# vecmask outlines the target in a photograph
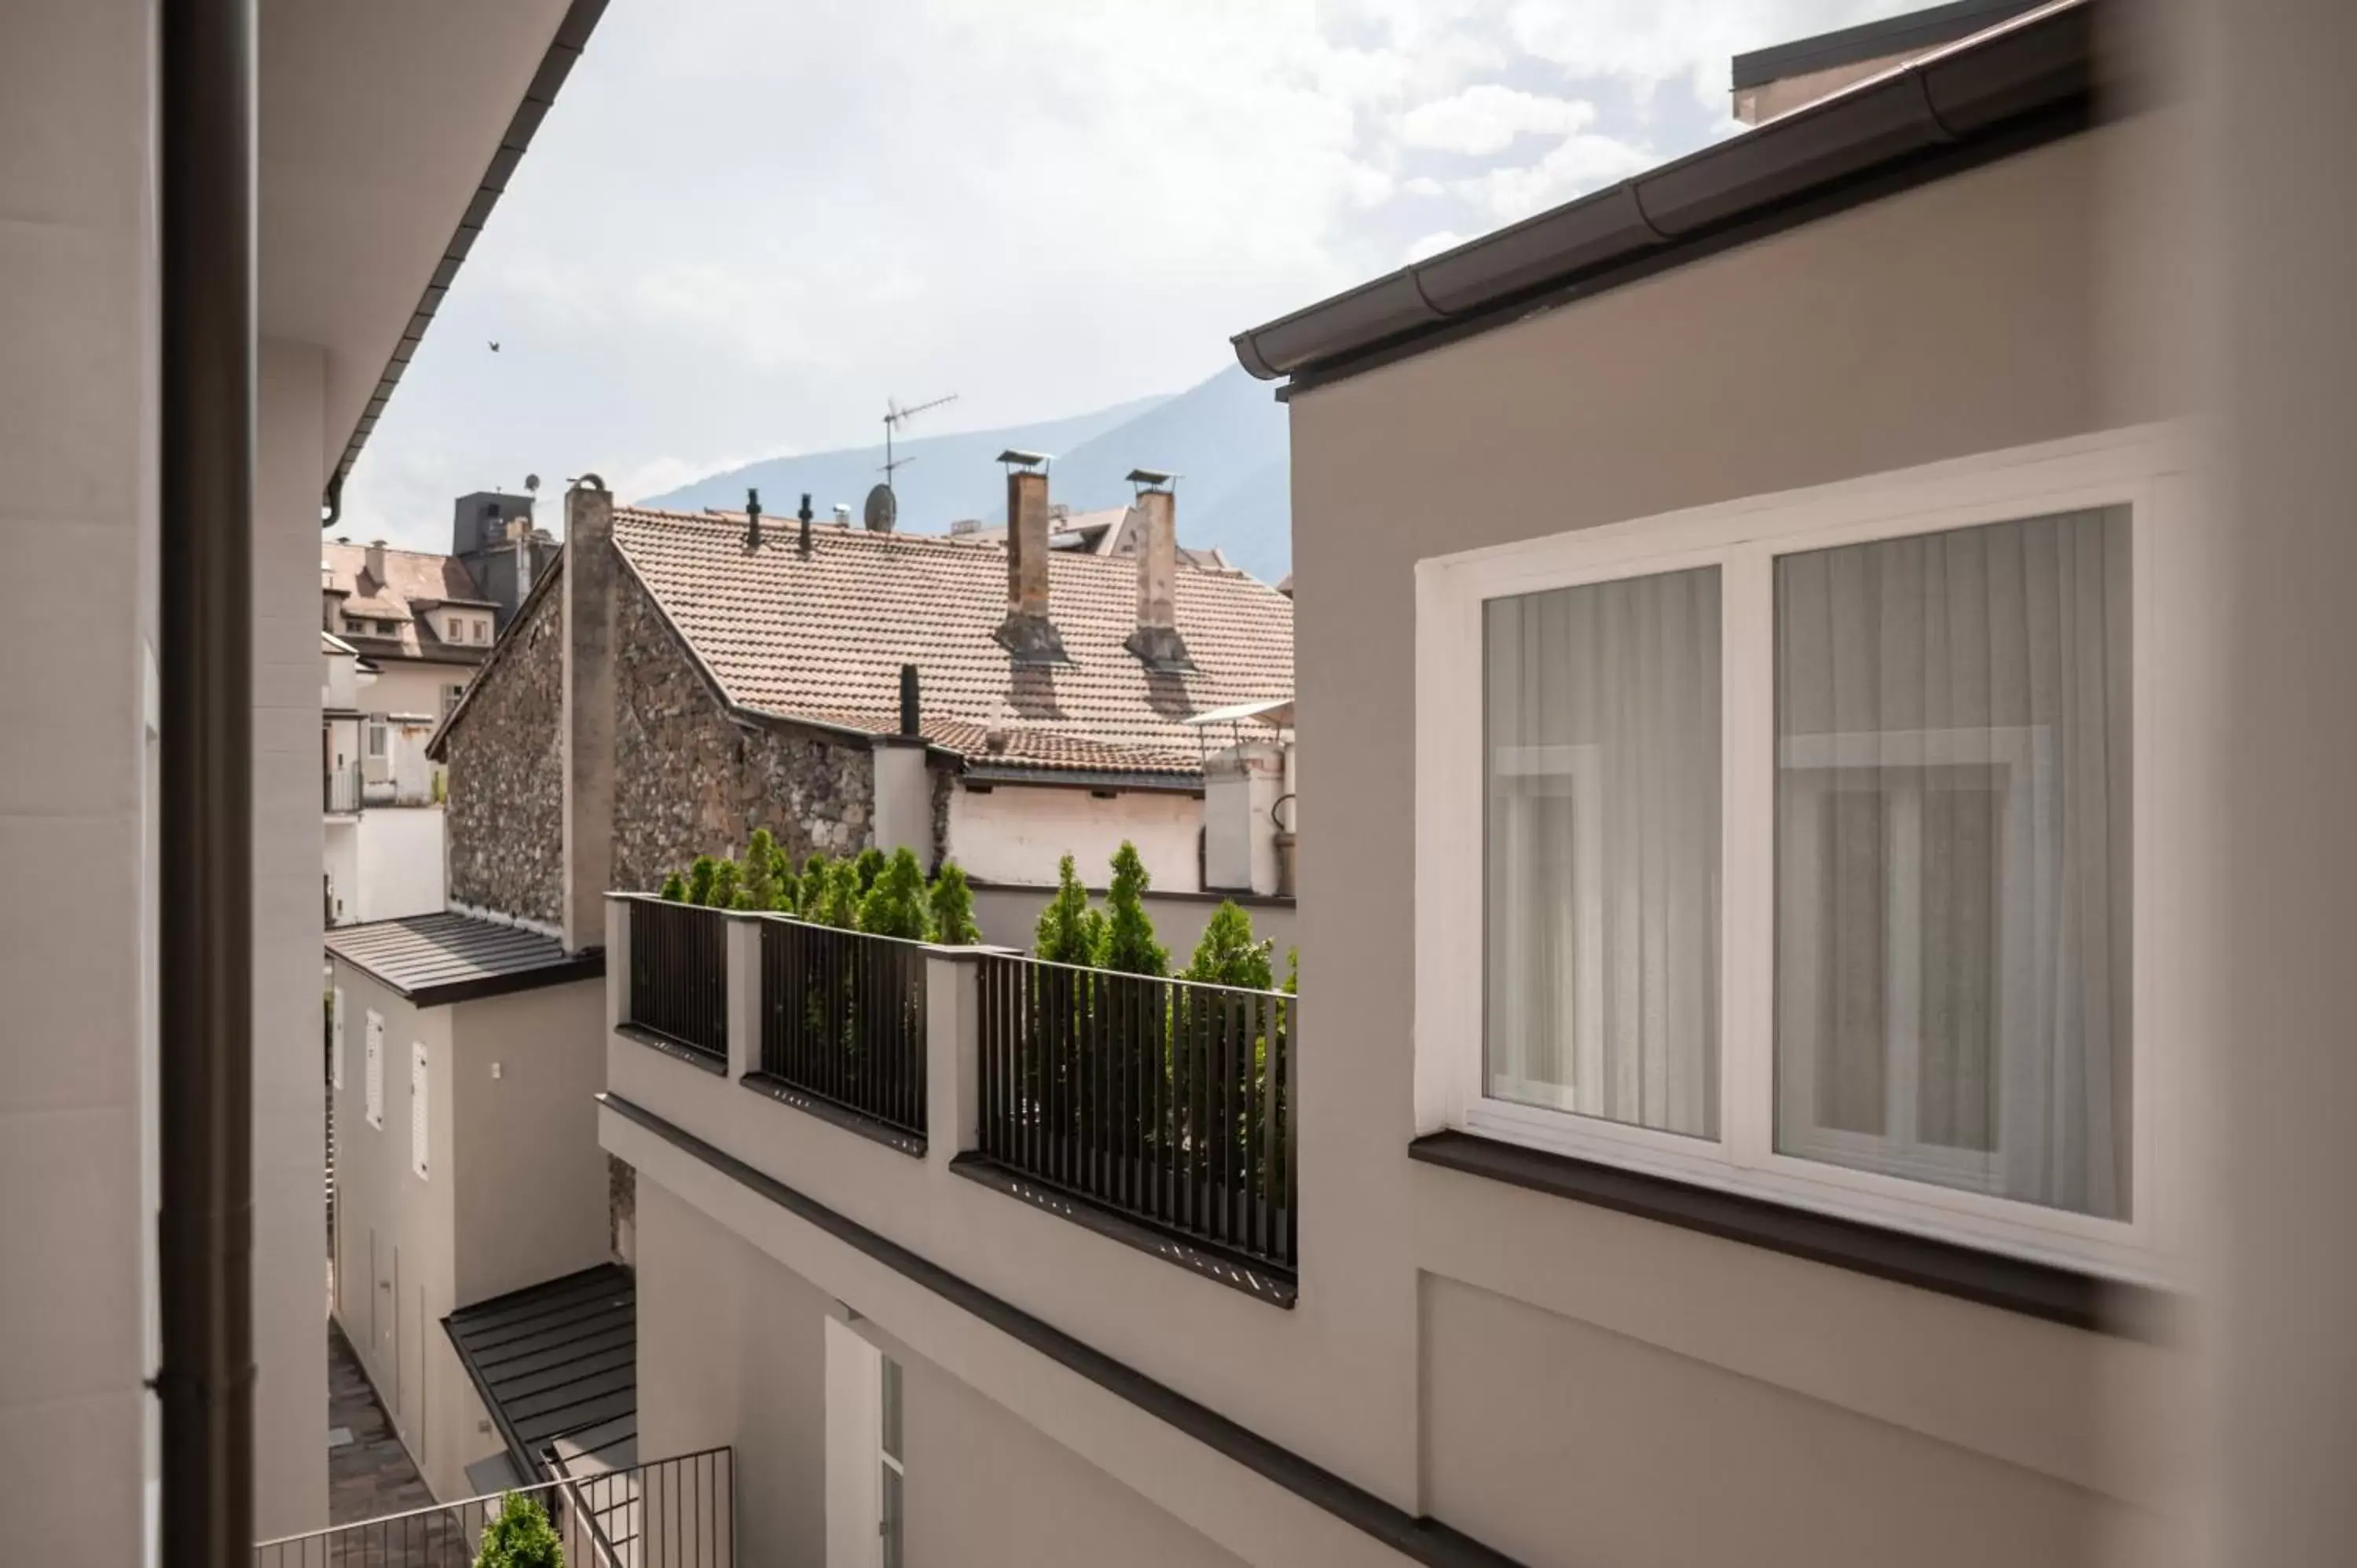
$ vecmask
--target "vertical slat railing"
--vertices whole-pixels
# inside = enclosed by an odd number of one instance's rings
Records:
[[[915,1138],[926,1136],[928,1107],[924,944],[770,916],[761,927],[760,1071],[796,1090],[872,1119]]]
[[[1288,1271],[1297,1263],[1292,1050],[1297,1031],[1298,1000],[1290,995],[1070,966],[991,952],[978,958],[977,1146],[982,1155],[1027,1178],[1259,1263]]]
[[[726,918],[717,909],[648,898],[630,900],[630,981],[627,1021],[672,1042],[726,1061]]]

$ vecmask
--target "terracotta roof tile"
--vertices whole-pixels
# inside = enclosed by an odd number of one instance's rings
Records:
[[[453,556],[387,548],[384,553],[385,577],[382,582],[368,570],[368,546],[329,542],[322,543],[323,588],[341,594],[346,618],[393,621],[400,628],[393,637],[348,629],[345,635],[374,644],[398,644],[400,656],[479,660],[485,650],[479,645],[444,643],[419,612],[437,604],[490,607],[462,561]]]
[[[1071,663],[1047,668],[1017,668],[992,636],[1006,613],[1006,560],[1004,546],[940,536],[872,533],[821,524],[810,559],[799,555],[792,521],[768,525],[760,551],[748,553],[742,518],[617,508],[614,539],[631,569],[737,705],[756,712],[887,735],[898,727],[898,672],[904,661],[919,667],[926,737],[990,767],[1191,775],[1200,771],[1201,735],[1182,722],[1192,714],[1246,701],[1293,694],[1292,603],[1269,586],[1240,573],[1181,570],[1177,576],[1177,622],[1199,671],[1192,674],[1154,675],[1123,644],[1135,624],[1136,562],[1063,551],[1050,555],[1050,612]]]

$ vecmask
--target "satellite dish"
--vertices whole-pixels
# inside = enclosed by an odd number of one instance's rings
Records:
[[[897,499],[889,484],[880,483],[873,487],[866,497],[864,509],[864,525],[869,532],[888,532],[894,529],[897,520]]]
[[[528,493],[535,493],[540,484],[540,477],[535,473],[527,475],[524,480],[524,486]]]

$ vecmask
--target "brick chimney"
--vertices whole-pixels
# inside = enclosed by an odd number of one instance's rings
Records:
[[[1070,662],[1049,615],[1049,514],[1046,455],[1010,449],[997,459],[1006,466],[1008,583],[1007,614],[995,636],[1019,665]]]
[[[567,495],[562,604],[564,632],[562,653],[563,774],[562,781],[563,942],[568,952],[603,944],[606,925],[604,898],[611,885],[615,757],[615,603],[617,555],[612,543],[612,497],[596,475],[576,479]]]
[[[386,540],[379,539],[370,542],[366,548],[365,562],[367,572],[380,588],[388,583],[386,556],[387,547]]]
[[[1192,671],[1195,667],[1175,624],[1175,587],[1177,565],[1175,530],[1175,495],[1171,475],[1141,468],[1131,471],[1127,478],[1140,487],[1134,504],[1141,515],[1141,536],[1137,556],[1137,626],[1125,645],[1151,670],[1161,673]]]

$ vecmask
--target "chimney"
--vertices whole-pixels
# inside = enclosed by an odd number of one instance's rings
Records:
[[[368,573],[381,587],[388,582],[386,557],[387,543],[383,539],[371,541],[366,549],[365,563]]]
[[[1048,493],[1048,455],[1010,449],[1001,454],[998,460],[1006,466],[1008,584],[1008,613],[995,636],[1018,664],[1048,664],[1070,662],[1049,615],[1049,513]]]
[[[1138,467],[1127,477],[1137,487],[1135,504],[1141,515],[1142,535],[1136,558],[1138,590],[1136,628],[1125,645],[1152,671],[1169,674],[1196,669],[1175,624],[1176,546],[1174,475]]]
[[[597,476],[588,474],[575,482],[566,498],[565,569],[562,580],[564,638],[562,650],[562,774],[563,942],[569,952],[602,944],[605,923],[604,897],[611,884],[616,728],[614,651],[616,553],[612,545],[612,497]]]
[[[800,505],[797,514],[800,526],[799,540],[799,553],[806,558],[813,553],[812,524],[813,516],[810,493],[802,493]]]
[[[919,678],[915,664],[902,664],[899,674],[899,734],[871,737],[874,794],[870,816],[876,847],[888,854],[905,846],[930,870],[933,865],[935,852],[931,785],[926,764],[927,747],[920,734]]]
[[[761,510],[758,489],[748,488],[746,509],[748,523],[747,541],[747,549],[758,551],[762,542],[760,525]]]

